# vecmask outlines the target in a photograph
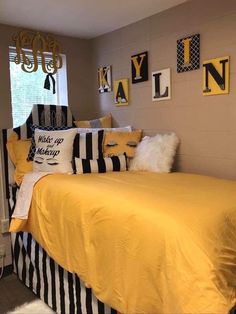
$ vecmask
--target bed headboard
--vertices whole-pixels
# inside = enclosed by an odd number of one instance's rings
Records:
[[[10,197],[10,193],[9,186],[13,181],[13,175],[14,167],[11,161],[8,156],[6,145],[8,139],[14,130],[17,134],[19,139],[24,139],[31,138],[32,134],[31,125],[36,124],[42,126],[74,126],[74,119],[68,106],[52,105],[34,104],[32,110],[24,124],[18,127],[10,129],[5,129],[1,130],[1,148],[2,164],[1,166],[4,186],[1,194],[4,194],[8,201]],[[2,206],[5,206],[6,200],[3,200]],[[12,206],[8,206],[9,208]]]

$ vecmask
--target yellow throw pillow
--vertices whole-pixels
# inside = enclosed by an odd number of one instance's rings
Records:
[[[14,178],[17,185],[20,185],[23,179],[23,177],[26,173],[34,171],[33,170],[33,165],[32,161],[27,161],[27,159],[29,151],[31,144],[31,139],[23,140],[17,140],[18,136],[13,133],[10,137],[7,143],[7,149],[11,160],[15,166]]]
[[[15,166],[16,162],[14,151],[13,149],[14,145],[15,142],[18,141],[18,135],[17,133],[13,131],[7,141],[7,144],[6,144],[9,157],[10,157],[10,159]]]
[[[142,130],[134,130],[136,131],[128,132],[105,132],[105,136],[104,140],[103,149],[104,157],[110,157],[116,155],[120,155],[126,153],[127,157],[133,157],[135,153],[135,150],[137,146],[141,139],[142,134]]]
[[[85,121],[74,121],[75,125],[79,128],[111,128],[112,126],[112,117],[110,113],[109,114],[105,116],[98,119],[91,120]]]

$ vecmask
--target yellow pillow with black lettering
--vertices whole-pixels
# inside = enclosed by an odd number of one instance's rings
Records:
[[[142,130],[134,130],[136,131],[128,132],[105,132],[105,135],[103,147],[103,151],[104,157],[108,157],[120,155],[125,153],[127,157],[134,157],[135,151],[136,148],[141,139],[142,134]]]
[[[76,127],[81,128],[111,128],[112,126],[112,117],[110,113],[105,116],[98,119],[83,121],[74,121]]]
[[[23,140],[18,140],[18,136],[13,133],[10,137],[7,143],[7,148],[9,156],[15,167],[14,178],[18,186],[20,185],[22,181],[25,174],[33,171],[33,165],[32,161],[27,161],[27,158],[31,144],[31,139]]]

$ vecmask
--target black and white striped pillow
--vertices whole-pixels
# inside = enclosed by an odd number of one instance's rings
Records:
[[[94,160],[87,159],[75,158],[76,173],[78,174],[89,173],[102,173],[114,171],[126,171],[127,169],[127,163],[126,156],[124,155],[118,155],[120,156],[115,156],[102,158]]]
[[[103,157],[102,144],[103,146],[103,137],[104,131],[100,130],[96,132],[84,133],[77,133],[75,138],[74,145],[74,152],[73,152],[75,157],[83,159],[98,159]]]

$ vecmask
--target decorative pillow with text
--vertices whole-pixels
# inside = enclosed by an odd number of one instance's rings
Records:
[[[72,160],[73,146],[74,140],[77,130],[73,129],[57,131],[49,131],[36,129],[34,134],[35,142],[35,153],[33,163],[33,170],[37,172],[50,172],[69,173],[73,173],[72,164]]]
[[[63,126],[58,126],[60,127],[54,126],[42,126],[34,124],[32,126],[31,124],[32,136],[32,137],[30,149],[29,151],[27,160],[29,160],[33,161],[36,149],[36,147],[34,135],[36,129],[51,131],[60,130],[65,130],[70,129],[73,127]]]

